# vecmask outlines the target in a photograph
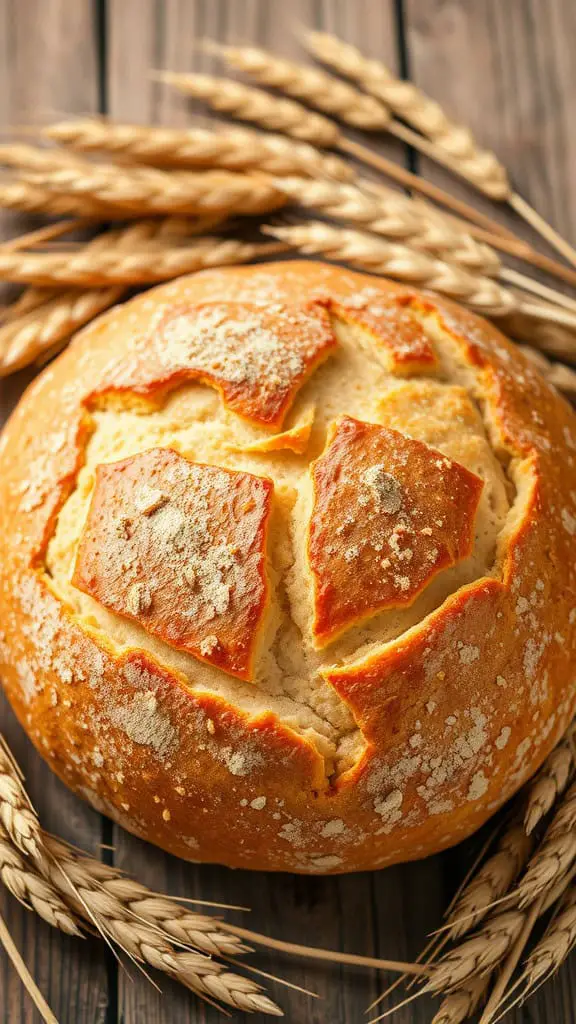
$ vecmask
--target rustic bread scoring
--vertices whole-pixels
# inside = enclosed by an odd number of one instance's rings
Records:
[[[457,842],[481,825],[539,766],[574,714],[576,630],[576,416],[497,329],[452,304],[366,275],[307,261],[206,272],[157,288],[102,316],[31,385],[0,440],[0,667],[7,694],[21,722],[48,763],[75,791],[133,832],[184,858],[248,868],[316,872],[363,870],[426,855]]]

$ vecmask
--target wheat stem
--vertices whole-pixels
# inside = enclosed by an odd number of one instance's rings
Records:
[[[58,1024],[58,1021],[38,988],[14,942],[2,916],[0,914],[0,941],[18,974],[25,988],[41,1016],[45,1024]]]
[[[428,968],[423,965],[379,958],[368,957],[329,950],[278,940],[241,927],[222,922],[221,926],[224,930],[258,945],[295,955],[324,961],[379,969],[421,976],[427,976]]]
[[[297,174],[312,177],[325,177],[345,181],[353,180],[354,172],[351,166],[333,154],[322,152],[310,144],[276,134],[267,134],[237,127],[221,131],[201,128],[181,129],[118,123],[93,119],[83,119],[51,125],[44,133],[54,141],[84,152],[104,152],[121,159],[164,167],[188,168],[193,167],[218,167],[236,171],[255,169],[278,175]]]
[[[528,223],[554,248],[573,266],[576,266],[576,250],[521,196],[514,191],[508,198],[509,203],[516,212]]]

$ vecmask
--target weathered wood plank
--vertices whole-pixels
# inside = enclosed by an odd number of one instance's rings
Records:
[[[4,133],[6,126],[35,123],[65,111],[93,111],[97,109],[97,65],[92,4],[87,0],[25,0],[0,0],[0,124]],[[93,939],[83,943],[63,937],[20,906],[1,889],[0,906],[16,942],[37,981],[62,1024],[100,1024],[105,1018],[108,999],[105,956],[102,944]],[[45,827],[95,852],[101,836],[101,818],[66,790],[34,751],[2,696],[0,700],[0,725],[25,773],[31,794]],[[13,970],[3,954],[0,959],[0,1008],[5,1024],[31,1024],[39,1019]],[[34,373],[26,371],[0,383],[0,425]],[[9,236],[30,223],[26,218],[0,217],[0,236]]]

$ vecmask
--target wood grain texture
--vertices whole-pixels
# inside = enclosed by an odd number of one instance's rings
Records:
[[[571,46],[576,31],[576,10],[572,0],[426,0],[188,0],[0,0],[0,123],[4,125],[35,121],[53,113],[105,110],[118,119],[179,125],[210,121],[209,112],[150,79],[150,67],[221,72],[220,62],[197,47],[205,36],[224,42],[255,42],[290,57],[306,60],[294,34],[300,24],[334,32],[397,70],[407,62],[414,78],[478,133],[479,140],[494,147],[510,169],[518,188],[573,239],[576,228],[576,195],[570,172],[575,157],[571,123],[576,85]],[[220,867],[187,864],[169,857],[110,825],[65,791],[44,767],[3,702],[0,715],[47,826],[93,851],[102,836],[114,840],[114,862],[157,890],[250,906],[251,914],[230,913],[230,919],[286,939],[367,954],[409,959],[416,956],[430,931],[440,924],[442,911],[481,841],[477,836],[463,846],[422,863],[340,878],[313,878],[233,872]],[[62,1024],[218,1024],[223,1016],[163,979],[160,994],[131,968],[131,981],[115,967],[97,942],[75,943],[56,935],[0,892],[0,903],[26,959]],[[356,1024],[385,981],[373,972],[329,968],[261,952],[251,960],[254,965],[318,992],[318,1001],[271,983],[271,991],[293,1024]],[[576,1020],[575,968],[571,964],[524,1009],[508,1016],[508,1024],[570,1024]],[[37,1018],[3,958],[0,963],[0,1020],[5,1024],[36,1024]],[[418,1002],[401,1009],[392,1019],[395,1024],[423,1024],[432,1018],[433,1002]],[[5,417],[30,377],[30,372],[0,384],[0,411]],[[369,144],[401,161],[409,157],[394,140],[375,136]],[[421,165],[427,174],[470,197],[470,190],[436,168]],[[0,228],[6,235],[16,227],[3,217]],[[380,1009],[393,1006],[395,994]]]

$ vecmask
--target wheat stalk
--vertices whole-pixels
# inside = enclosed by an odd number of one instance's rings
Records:
[[[207,102],[214,110],[231,115],[236,118],[258,124],[262,127],[284,133],[297,139],[325,148],[336,146],[339,141],[340,133],[338,126],[323,116],[307,110],[298,103],[282,98],[272,97],[263,91],[232,80],[196,73],[180,74],[167,71],[153,72],[153,77],[176,88],[184,94]]]
[[[576,784],[573,784],[565,795],[525,873],[513,895],[521,908],[526,906],[549,891],[570,868],[576,857]]]
[[[0,144],[0,166],[16,168],[47,170],[67,164],[73,163],[77,158],[72,154],[56,148],[43,148],[22,143]]]
[[[480,275],[473,275],[460,268],[408,247],[388,242],[374,235],[342,228],[320,222],[307,222],[289,227],[267,226],[263,228],[264,232],[282,240],[308,254],[322,254],[328,258],[377,274],[384,274],[393,278],[433,290],[465,304],[485,316],[502,317],[514,312],[521,312],[576,327],[576,315],[563,309],[541,304],[528,303],[495,281]]]
[[[515,822],[505,830],[499,841],[496,852],[487,859],[463,891],[448,919],[448,933],[451,939],[457,939],[476,926],[485,916],[493,904],[507,893],[513,882],[527,861],[533,845],[522,824]]]
[[[68,934],[81,937],[82,933],[76,918],[53,885],[41,875],[36,867],[32,865],[14,844],[13,838],[4,827],[0,825],[0,880],[18,901],[26,907],[33,910],[50,925]]]
[[[286,203],[285,198],[264,175],[220,170],[192,171],[168,171],[142,166],[118,166],[111,164],[92,164],[85,162],[73,166],[56,168],[50,172],[24,172],[26,181],[54,193],[80,197],[105,204],[108,208],[137,215],[184,213],[199,214],[219,212],[253,214],[274,210]]]
[[[334,154],[322,152],[308,143],[277,134],[267,134],[237,127],[221,131],[201,128],[179,129],[116,123],[91,119],[83,119],[51,125],[44,133],[54,141],[84,152],[102,152],[131,161],[167,167],[217,167],[236,171],[255,169],[277,175],[299,175],[349,181],[355,176],[352,167]]]
[[[166,167],[218,167],[237,171],[256,168],[274,174],[301,174],[312,177],[325,176],[343,180],[353,179],[353,169],[334,154],[321,152],[312,145],[281,135],[266,134],[236,127],[221,131],[201,128],[181,129],[115,123],[86,119],[53,125],[44,132],[56,141],[85,152],[104,152],[127,160]]]
[[[472,1015],[478,1007],[489,983],[489,976],[478,978],[473,978],[460,988],[446,996],[430,1024],[460,1024]]]
[[[303,207],[358,225],[377,234],[400,241],[450,261],[469,270],[490,276],[499,274],[501,265],[498,255],[486,245],[475,241],[469,234],[457,229],[446,219],[406,196],[380,186],[377,194],[368,194],[358,185],[327,181],[312,181],[297,177],[284,177],[275,181],[277,188]]]
[[[305,32],[304,40],[309,50],[324,63],[357,82],[370,94],[377,98],[407,122],[415,127],[442,149],[462,175],[471,180],[488,195],[496,199],[508,199],[511,190],[506,170],[493,153],[481,149],[468,129],[450,120],[438,104],[426,96],[414,83],[395,78],[382,62],[365,58],[358,49],[329,34],[317,32]]]
[[[389,127],[391,116],[389,110],[380,101],[313,67],[301,65],[277,56],[263,49],[249,46],[243,47],[222,46],[209,41],[204,44],[205,48],[222,56],[229,66],[247,74],[260,85],[279,89],[296,99],[316,107],[324,113],[337,117],[352,127],[373,131],[383,131]]]
[[[526,809],[524,817],[524,825],[527,835],[531,834],[538,824],[549,812],[559,796],[566,788],[574,763],[574,749],[572,735],[561,743],[550,754],[528,788]]]
[[[32,213],[41,213],[52,216],[75,216],[86,218],[105,220],[110,218],[114,212],[103,203],[82,195],[72,194],[56,194],[48,187],[41,187],[30,182],[20,180],[6,184],[0,183],[0,207],[8,209]]]
[[[559,903],[556,913],[543,937],[534,948],[526,960],[524,973],[527,978],[527,989],[531,989],[545,977],[553,974],[562,964],[576,944],[576,886],[572,885],[567,891]]]
[[[526,917],[521,911],[513,910],[503,912],[490,918],[479,931],[442,957],[432,968],[425,990],[436,992],[458,990],[470,980],[487,975],[507,956],[521,932]]]
[[[49,287],[58,285],[89,288],[109,286],[115,284],[148,284],[170,279],[205,268],[242,263],[281,251],[285,248],[281,243],[266,245],[207,236],[184,246],[174,247],[153,245],[148,248],[125,252],[111,248],[95,253],[89,247],[73,253],[40,254],[20,253],[3,254],[0,248],[0,275],[4,280]]]
[[[0,328],[0,378],[22,368],[35,360],[43,352],[71,335],[78,329],[117,301],[121,296],[123,289],[116,287],[105,289],[94,289],[84,292],[73,291],[65,292],[51,299],[42,306],[12,323]]]
[[[354,267],[432,289],[466,304],[485,315],[496,316],[504,315],[518,308],[518,302],[513,294],[491,279],[470,275],[461,269],[404,246],[391,243],[375,236],[318,222],[310,222],[305,224],[287,227],[266,226],[263,230],[308,254],[321,254]]]
[[[576,252],[512,187],[505,169],[493,152],[482,149],[468,129],[450,120],[441,107],[412,83],[397,79],[381,62],[367,59],[355,48],[328,34],[307,32],[304,39],[308,47],[320,60],[361,84],[366,90],[432,140],[433,147],[420,144],[419,148],[463,177],[484,193],[494,199],[505,201],[567,259],[576,266]]]
[[[385,174],[403,186],[428,197],[476,225],[506,239],[527,256],[531,251],[505,228],[473,207],[399,165],[355,141],[344,136],[336,123],[323,115],[308,109],[296,101],[270,95],[264,91],[231,80],[200,74],[182,74],[166,71],[151,73],[154,79],[173,86],[186,95],[202,100],[218,111],[304,140],[323,148],[334,147]]]

